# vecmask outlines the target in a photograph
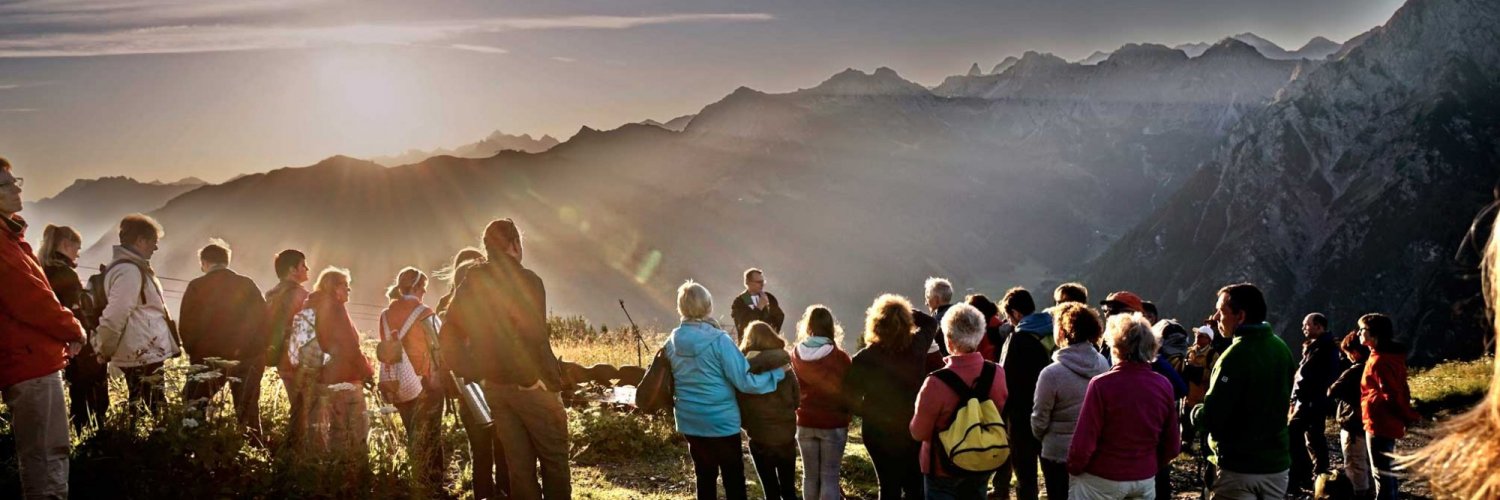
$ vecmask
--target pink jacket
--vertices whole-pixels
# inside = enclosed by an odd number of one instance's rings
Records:
[[[1087,473],[1111,481],[1135,481],[1153,478],[1159,469],[1179,454],[1181,441],[1173,390],[1166,378],[1152,371],[1150,364],[1137,362],[1121,362],[1105,373],[1094,377],[1089,383],[1077,425],[1069,449],[1067,465],[1069,474],[1076,475]]]
[[[922,473],[947,477],[946,473],[940,470],[934,473],[933,467],[929,462],[931,457],[930,440],[935,438],[940,426],[947,426],[959,403],[958,396],[943,382],[929,375],[924,382],[916,401],[915,413],[909,425],[909,431],[913,439],[922,442],[920,461]],[[964,381],[972,386],[985,364],[992,364],[977,353],[951,355],[946,358],[944,369],[951,369]],[[997,365],[990,395],[998,411],[1004,413],[1004,406],[1008,393],[1003,369]]]

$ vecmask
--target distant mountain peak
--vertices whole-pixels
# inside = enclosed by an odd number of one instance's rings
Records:
[[[977,62],[974,62],[971,66],[966,76],[974,77],[975,76],[981,76],[984,74]]]
[[[1123,46],[1111,53],[1105,61],[1115,64],[1128,64],[1151,63],[1165,61],[1173,62],[1187,60],[1188,56],[1184,51],[1157,44],[1139,44],[1131,43]]]
[[[1222,40],[1209,47],[1200,57],[1205,58],[1251,58],[1262,59],[1267,57],[1260,50],[1246,42],[1236,38],[1230,37]]]
[[[999,74],[1004,72],[1014,66],[1019,60],[1016,56],[1008,56],[995,66],[991,72],[993,74]]]
[[[893,70],[887,67],[881,67],[869,74],[850,68],[836,74],[816,87],[799,92],[820,95],[918,95],[930,93],[925,87],[902,78]]]

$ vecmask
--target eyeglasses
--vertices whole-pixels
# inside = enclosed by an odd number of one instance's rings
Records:
[[[18,188],[22,188],[24,185],[24,179],[19,177],[15,177],[12,181],[0,183],[0,188],[6,188],[12,186]]]

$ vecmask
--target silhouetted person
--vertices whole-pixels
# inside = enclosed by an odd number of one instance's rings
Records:
[[[920,442],[912,439],[908,427],[913,414],[917,395],[928,372],[926,356],[937,328],[918,328],[914,314],[920,314],[930,322],[930,317],[915,310],[907,299],[899,295],[885,294],[876,299],[866,312],[864,331],[867,346],[854,355],[844,382],[844,393],[854,414],[861,417],[863,439],[877,475],[880,500],[921,499],[925,494],[919,461]]]
[[[275,257],[273,265],[279,280],[278,284],[265,293],[266,308],[263,323],[269,344],[264,356],[266,367],[276,367],[289,401],[289,417],[285,448],[291,450],[305,443],[305,432],[310,422],[316,379],[315,369],[299,370],[292,355],[295,349],[291,344],[293,318],[304,308],[310,292],[302,285],[309,280],[309,271],[305,255],[298,250],[288,249],[281,252]]]
[[[1302,324],[1304,339],[1302,346],[1302,357],[1294,377],[1289,424],[1292,464],[1289,482],[1291,488],[1312,491],[1315,475],[1330,471],[1328,446],[1325,424],[1332,405],[1327,396],[1328,388],[1339,374],[1338,345],[1327,331],[1327,318],[1318,312],[1306,316]]]
[[[1007,291],[1001,300],[999,308],[1016,327],[1002,348],[1000,359],[1010,391],[1010,398],[1005,404],[1004,413],[1011,451],[1006,464],[994,476],[994,490],[1004,496],[1009,498],[1012,475],[1016,481],[1016,497],[1022,499],[1037,499],[1040,491],[1038,472],[1041,443],[1031,431],[1030,424],[1036,386],[1042,370],[1052,362],[1053,324],[1051,315],[1044,311],[1038,312],[1031,294],[1023,288],[1016,287]]]
[[[37,256],[43,267],[48,281],[60,303],[72,312],[88,333],[93,330],[83,310],[84,288],[76,272],[77,262],[82,243],[81,235],[71,228],[48,225],[44,231],[42,246],[38,250]],[[93,352],[92,347],[85,343],[80,352],[71,359],[63,374],[69,388],[69,416],[75,431],[81,434],[85,426],[102,424],[109,405],[107,365],[100,362]]]
[[[165,360],[181,355],[181,348],[173,332],[161,285],[149,261],[157,250],[163,231],[156,221],[145,215],[136,214],[125,217],[119,225],[119,244],[113,248],[113,261],[106,270],[104,281],[108,302],[102,313],[95,341],[95,350],[99,355],[124,373],[132,409],[142,405],[156,415],[165,396],[162,369]]]
[[[773,327],[778,333],[782,333],[785,316],[776,297],[765,290],[766,279],[764,274],[760,269],[752,268],[744,272],[744,291],[736,297],[731,307],[731,315],[734,322],[734,333],[736,341],[743,338],[743,330],[752,321],[762,321]],[[787,340],[791,343],[796,341],[795,335],[787,335]]]
[[[409,267],[400,271],[387,291],[387,297],[390,301],[380,317],[380,338],[383,344],[398,346],[395,357],[381,360],[381,388],[384,398],[397,408],[406,431],[408,456],[412,458],[415,475],[427,481],[427,487],[440,487],[444,471],[443,453],[440,441],[445,385],[439,375],[443,371],[439,357],[437,336],[439,329],[435,312],[423,303],[427,290],[428,278],[422,271]]]
[[[480,422],[478,416],[466,408],[461,408],[459,413],[470,447],[473,488],[475,499],[480,500],[491,498],[508,497],[511,492],[508,470],[500,443],[491,426]],[[459,251],[455,256],[450,272],[445,274],[449,284],[449,292],[439,299],[436,310],[440,322],[445,319],[455,291],[465,279],[472,268],[487,261],[482,250],[470,247]],[[451,397],[457,398],[459,387],[449,387]],[[445,360],[448,369],[452,371],[451,360]]]
[[[218,372],[190,373],[183,389],[183,398],[187,403],[202,398],[211,399],[228,382],[240,425],[258,439],[262,431],[259,403],[266,356],[265,301],[254,281],[230,270],[231,251],[227,244],[216,241],[200,249],[200,265],[204,275],[191,281],[182,297],[180,330],[185,349],[193,365],[207,365]],[[230,362],[210,363],[207,358],[216,358]]]

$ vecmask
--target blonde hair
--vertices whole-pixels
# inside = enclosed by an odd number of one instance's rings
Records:
[[[1105,334],[1116,360],[1150,363],[1155,360],[1159,344],[1157,339],[1150,325],[1141,313],[1121,314],[1108,318]]]
[[[82,244],[81,235],[75,230],[67,226],[61,226],[47,225],[44,230],[41,246],[37,249],[39,260],[45,265],[66,265],[70,264],[57,259],[58,249],[63,242],[69,242]]]
[[[387,297],[393,300],[397,300],[411,294],[412,290],[424,285],[427,281],[427,276],[421,271],[413,267],[406,267],[399,272],[395,280],[387,289]]]
[[[335,287],[339,285],[352,285],[352,278],[349,270],[330,266],[320,272],[315,287],[315,292],[330,292]]]
[[[710,317],[712,312],[713,300],[709,291],[701,285],[691,280],[686,280],[678,289],[677,307],[682,321],[697,320],[704,320]]]
[[[912,313],[912,305],[905,297],[894,294],[884,294],[876,298],[867,310],[864,333],[865,342],[869,345],[893,351],[903,350],[910,346],[915,328],[915,323]]]
[[[1472,409],[1441,424],[1432,434],[1435,438],[1430,444],[1409,456],[1398,457],[1398,462],[1404,466],[1414,468],[1418,474],[1425,477],[1438,498],[1446,497],[1476,500],[1500,497],[1500,441],[1494,437],[1500,434],[1500,363],[1495,363],[1496,370],[1485,398]],[[1485,250],[1482,268],[1484,295],[1487,301],[1493,332],[1500,338],[1500,286],[1500,220],[1497,221]]]
[[[744,331],[744,336],[741,340],[739,347],[742,353],[757,351],[781,349],[785,347],[786,343],[768,323],[757,320],[748,324]]]

